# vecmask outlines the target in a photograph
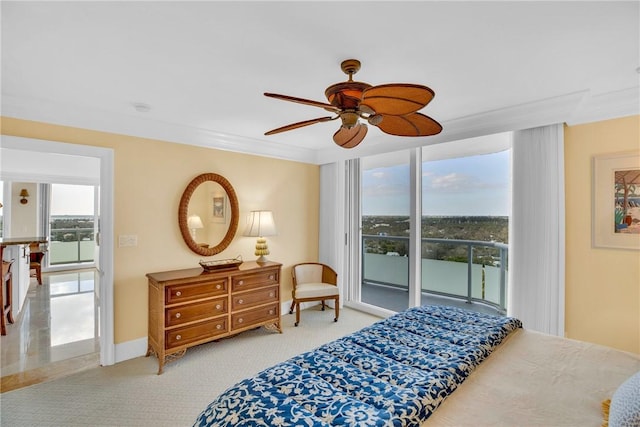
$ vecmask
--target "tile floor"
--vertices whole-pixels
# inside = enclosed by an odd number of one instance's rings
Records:
[[[94,294],[95,273],[92,269],[72,272],[43,273],[43,285],[38,285],[36,280],[32,277],[27,297],[22,310],[15,320],[15,324],[7,324],[7,335],[0,337],[1,356],[0,373],[3,379],[7,376],[53,365],[58,362],[75,358],[96,355],[95,360],[98,361],[99,345],[97,309]]]

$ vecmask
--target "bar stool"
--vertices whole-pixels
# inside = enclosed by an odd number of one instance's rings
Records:
[[[5,315],[7,321],[12,324],[14,323],[11,310],[12,300],[12,266],[14,261],[12,260],[8,262],[3,260],[2,263],[2,279],[0,285],[0,306],[1,310],[0,323],[0,335],[6,335],[6,330]]]
[[[45,254],[46,250],[41,248],[40,244],[36,243],[30,243],[30,271],[35,269],[35,276],[39,285],[42,285],[41,264]]]

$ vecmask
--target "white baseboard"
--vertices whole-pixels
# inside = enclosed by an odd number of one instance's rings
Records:
[[[145,337],[114,345],[115,347],[115,363],[116,363],[146,355],[148,339]]]

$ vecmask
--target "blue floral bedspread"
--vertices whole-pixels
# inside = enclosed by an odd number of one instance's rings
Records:
[[[518,319],[478,313],[456,308],[439,306],[421,306],[404,311],[344,337],[280,363],[236,384],[214,400],[197,418],[194,426],[327,426],[332,425],[359,426],[419,426],[493,350],[509,333],[522,326]]]

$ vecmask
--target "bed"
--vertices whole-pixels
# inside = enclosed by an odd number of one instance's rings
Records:
[[[617,387],[640,368],[640,356],[593,345],[523,330],[520,320],[441,306],[422,306],[409,309],[334,341],[275,365],[232,386],[207,406],[196,419],[194,426],[317,426],[340,425],[363,426],[486,426],[492,425],[549,426],[555,425],[598,426],[602,423],[601,403],[612,395]]]

